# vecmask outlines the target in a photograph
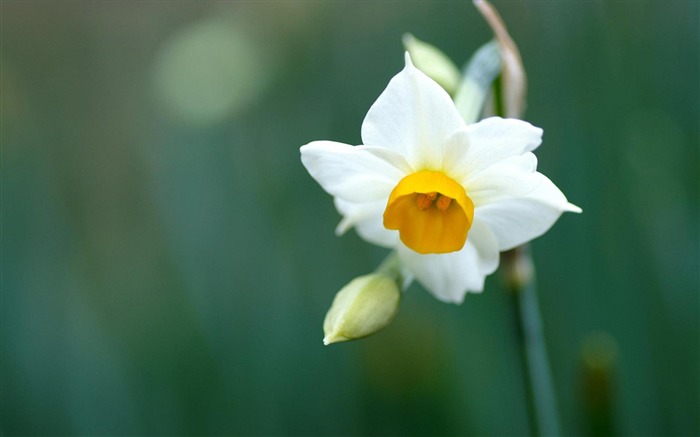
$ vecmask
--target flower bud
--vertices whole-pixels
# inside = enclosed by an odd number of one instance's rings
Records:
[[[499,43],[494,40],[480,47],[474,54],[466,65],[459,88],[454,97],[455,106],[466,123],[471,124],[477,122],[482,114],[491,92],[494,82],[501,72],[501,51]]]
[[[615,395],[617,386],[616,374],[618,347],[616,339],[606,332],[592,332],[585,338],[581,347],[581,353],[582,369],[580,382],[584,411],[590,435],[615,435],[617,430],[615,420],[616,415],[615,404]]]
[[[361,338],[372,334],[387,326],[393,319],[398,311],[401,295],[397,282],[391,277],[382,273],[374,273],[355,278],[337,293],[324,321],[324,345]]]
[[[434,46],[422,41],[407,33],[403,35],[402,40],[405,48],[408,52],[415,67],[416,67],[444,88],[450,95],[454,95],[460,82],[460,74],[459,70],[447,55]]]

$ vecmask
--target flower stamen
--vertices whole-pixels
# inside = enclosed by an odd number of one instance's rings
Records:
[[[410,248],[419,253],[446,253],[460,250],[464,245],[473,220],[474,206],[461,185],[443,173],[432,171],[421,171],[406,176],[399,182],[390,195],[383,217],[385,229],[398,230],[401,241]],[[458,207],[452,207],[453,201]]]
[[[431,193],[422,193],[418,195],[416,199],[416,203],[421,210],[424,210],[428,208],[432,205],[434,199],[437,197],[438,193],[436,191]]]
[[[449,196],[442,195],[437,199],[436,204],[437,208],[442,211],[445,211],[450,207],[452,200]]]

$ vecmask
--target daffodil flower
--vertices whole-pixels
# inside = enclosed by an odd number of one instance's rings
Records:
[[[391,80],[388,86],[371,107],[362,124],[361,134],[364,145],[356,146],[330,141],[314,141],[300,148],[302,162],[313,178],[334,198],[336,208],[343,217],[336,230],[339,235],[354,227],[360,236],[369,242],[396,250],[405,269],[439,300],[461,304],[467,291],[478,292],[483,290],[485,277],[498,269],[500,251],[508,250],[540,236],[550,228],[564,211],[580,212],[547,177],[536,171],[537,160],[532,151],[541,144],[542,130],[524,121],[494,117],[469,125],[464,122],[448,94],[436,82],[414,67],[407,52],[405,68]]]

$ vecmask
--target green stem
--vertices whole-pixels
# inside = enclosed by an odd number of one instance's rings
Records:
[[[530,422],[533,435],[542,435],[546,436],[559,435],[560,431],[556,401],[551,373],[546,351],[541,318],[537,297],[537,290],[534,271],[534,266],[527,246],[522,246],[504,253],[504,266],[512,297],[513,306],[517,325],[519,348],[525,381]]]
[[[375,273],[378,273],[386,275],[392,278],[396,281],[400,288],[402,288],[404,280],[401,267],[401,262],[396,251],[391,251],[387,256],[382,262],[375,270]]]

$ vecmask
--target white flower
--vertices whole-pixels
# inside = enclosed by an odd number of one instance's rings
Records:
[[[313,178],[334,198],[336,207],[343,217],[336,231],[339,235],[354,226],[362,238],[377,245],[396,249],[405,268],[439,300],[461,304],[467,291],[478,292],[483,290],[485,277],[498,269],[500,251],[511,249],[539,236],[548,230],[564,211],[580,212],[547,177],[536,171],[537,160],[532,151],[541,144],[542,130],[524,121],[494,117],[469,125],[465,124],[447,93],[435,82],[413,66],[407,52],[405,69],[393,78],[366,115],[361,132],[364,145],[355,146],[329,141],[314,141],[300,148],[302,162]]]

